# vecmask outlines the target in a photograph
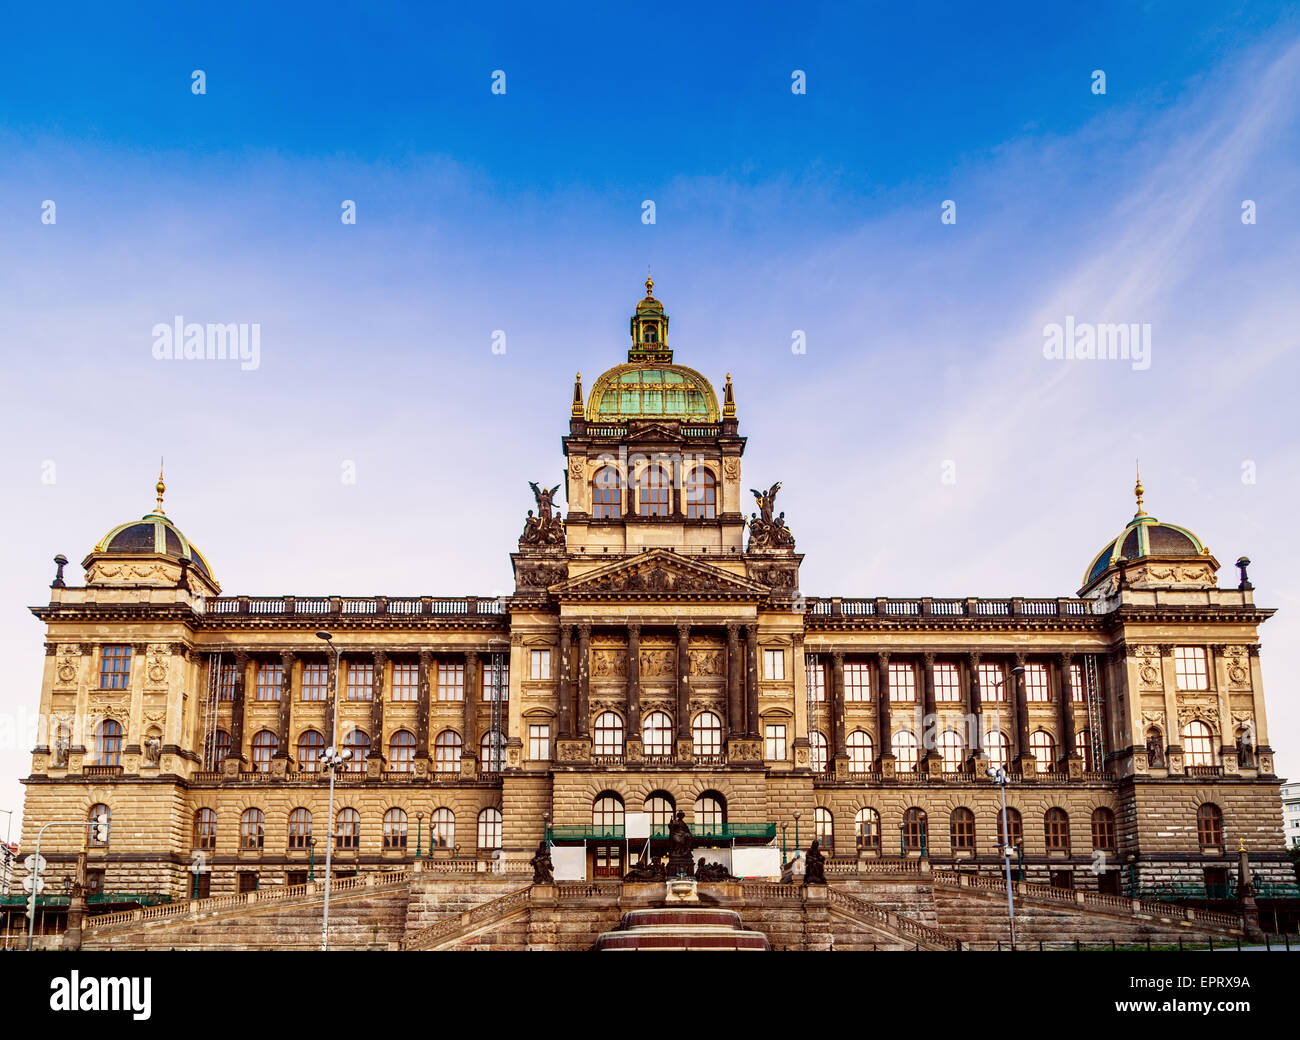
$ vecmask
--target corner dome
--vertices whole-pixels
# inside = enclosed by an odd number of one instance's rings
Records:
[[[126,522],[110,530],[93,548],[92,553],[108,555],[163,555],[179,560],[188,556],[194,568],[210,580],[212,576],[206,558],[184,535],[169,518],[158,513],[151,513],[138,520]]]

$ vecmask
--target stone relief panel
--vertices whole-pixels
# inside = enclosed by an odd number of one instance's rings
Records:
[[[1224,651],[1226,674],[1230,690],[1241,691],[1251,690],[1251,678],[1248,649],[1244,646],[1228,646]]]
[[[1151,645],[1133,646],[1132,655],[1138,664],[1138,678],[1141,689],[1163,690],[1163,675],[1160,651],[1158,646]]]

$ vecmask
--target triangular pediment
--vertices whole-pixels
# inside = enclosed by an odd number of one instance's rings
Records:
[[[681,439],[680,423],[664,423],[652,421],[634,423],[625,438],[628,443],[642,440],[655,441],[667,440],[676,441]]]
[[[562,598],[597,596],[601,597],[618,596],[652,597],[663,596],[689,596],[699,598],[731,598],[766,599],[771,589],[718,567],[662,549],[655,549],[632,558],[616,562],[550,587],[550,592]]]

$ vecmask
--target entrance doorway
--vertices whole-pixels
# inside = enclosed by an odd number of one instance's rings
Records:
[[[602,844],[594,845],[594,878],[598,879],[607,878],[620,878],[624,875],[623,862],[623,847],[621,843]]]

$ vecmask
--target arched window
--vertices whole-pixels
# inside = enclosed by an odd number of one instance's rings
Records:
[[[263,811],[257,808],[248,808],[241,814],[240,827],[240,850],[260,850],[264,847],[265,827],[265,821]]]
[[[1023,847],[1023,827],[1021,814],[1018,810],[1008,807],[1006,811],[1006,830],[1009,831],[1009,835],[1004,831],[1003,822],[1003,814],[1000,810],[996,813],[998,840],[999,846],[1003,848],[1008,845],[1016,847]]]
[[[927,817],[925,811],[918,807],[911,807],[904,812],[902,827],[902,843],[904,851],[918,851],[924,854],[927,848],[928,841],[927,830]]]
[[[649,465],[642,470],[637,479],[637,506],[639,515],[646,517],[668,517],[671,512],[671,480],[666,470],[658,465]]]
[[[850,761],[850,773],[866,773],[871,771],[874,759],[874,750],[870,735],[863,730],[856,730],[848,735],[846,743]]]
[[[450,808],[440,807],[433,812],[430,817],[430,848],[450,848],[454,846],[455,815]]]
[[[722,754],[722,726],[721,719],[715,712],[703,711],[696,716],[692,728],[694,754],[698,756],[703,755],[715,756]]]
[[[605,466],[596,471],[592,479],[592,515],[594,519],[619,519],[623,516],[622,499],[622,483],[618,469],[613,466]]]
[[[289,815],[288,828],[288,849],[293,850],[304,850],[310,847],[312,828],[312,814],[308,809],[299,807],[293,810]]]
[[[705,791],[694,802],[694,825],[692,829],[696,836],[721,837],[725,821],[725,801],[719,793],[712,791]]]
[[[325,746],[324,736],[316,730],[308,729],[300,735],[297,746],[297,763],[300,770],[306,772],[314,772],[318,770],[321,755]]]
[[[347,772],[365,772],[367,760],[371,746],[371,738],[365,730],[358,728],[354,728],[345,736],[344,745],[352,753],[347,766]]]
[[[594,754],[598,756],[621,756],[624,750],[623,741],[623,721],[617,713],[607,711],[601,713],[595,721],[595,739]]]
[[[111,840],[111,811],[108,805],[103,803],[97,803],[90,808],[87,818],[89,824],[96,824],[99,816],[103,815],[108,818],[110,832],[106,840],[97,835],[97,828],[93,826],[87,827],[88,843],[89,847],[96,847],[100,848],[107,847]]]
[[[672,821],[675,810],[675,803],[671,795],[662,791],[656,791],[646,798],[644,805],[644,811],[650,815],[652,834],[657,837],[666,837],[669,825]]]
[[[1204,803],[1197,809],[1197,827],[1199,843],[1203,846],[1210,846],[1215,847],[1224,845],[1223,815],[1218,806],[1212,803]]]
[[[1047,811],[1044,817],[1044,830],[1046,847],[1050,851],[1069,851],[1070,847],[1069,820],[1068,815],[1062,808],[1054,807]]]
[[[809,734],[810,752],[810,766],[814,773],[822,774],[827,771],[828,759],[828,747],[827,738],[819,731],[814,730]]]
[[[1190,766],[1214,766],[1214,743],[1211,731],[1205,723],[1195,720],[1188,723],[1182,732],[1185,765]]]
[[[120,723],[112,719],[105,719],[96,727],[95,736],[96,759],[97,765],[116,766],[121,765],[121,754],[123,730]]]
[[[193,829],[194,833],[193,846],[196,850],[210,851],[216,848],[216,823],[217,819],[215,811],[209,808],[201,808],[195,811]]]
[[[1049,773],[1053,771],[1055,755],[1055,746],[1054,741],[1050,734],[1040,729],[1033,732],[1030,736],[1030,750],[1036,760],[1038,772]]]
[[[222,770],[225,761],[229,754],[231,746],[231,738],[229,732],[222,730],[216,730],[211,739],[211,751],[209,757],[209,768],[214,771]]]
[[[950,820],[951,832],[951,842],[953,851],[964,850],[973,852],[975,848],[975,815],[969,808],[959,807],[952,812]]]
[[[834,850],[834,824],[833,815],[829,809],[818,805],[814,810],[814,826],[816,839],[823,849]]]
[[[708,469],[702,466],[696,466],[690,472],[685,487],[685,505],[687,518],[714,518],[716,514],[716,479]]]
[[[1094,768],[1092,757],[1091,737],[1089,730],[1085,729],[1075,733],[1075,752],[1083,762],[1082,768],[1086,772],[1091,772]]]
[[[604,792],[596,797],[593,801],[592,819],[593,827],[599,837],[612,838],[622,838],[624,822],[624,804],[621,797],[611,792]]]
[[[383,817],[383,849],[388,850],[404,850],[407,846],[407,826],[408,820],[406,811],[396,807],[388,810]]]
[[[1009,745],[1007,736],[1000,731],[994,730],[988,732],[985,736],[984,748],[991,767],[1002,767],[1005,771],[1009,766]]]
[[[389,751],[390,769],[394,772],[408,773],[413,772],[416,740],[414,734],[407,730],[401,729],[394,732],[390,738]]]
[[[918,766],[918,744],[915,736],[909,730],[900,730],[894,734],[893,747],[896,760],[896,771],[904,773],[915,772]]]
[[[271,768],[271,762],[278,746],[278,740],[276,734],[269,730],[263,729],[255,734],[252,741],[252,763],[255,771],[262,772],[269,772]]]
[[[674,731],[671,717],[662,711],[653,711],[643,719],[642,732],[644,753],[649,756],[671,756],[674,751]]]
[[[1116,821],[1113,811],[1105,807],[1101,807],[1094,810],[1091,820],[1092,842],[1094,850],[1114,851],[1117,847]]]
[[[964,744],[959,734],[951,730],[945,730],[939,737],[939,749],[941,754],[944,772],[959,773],[963,771],[964,761]]]
[[[448,728],[439,733],[435,740],[434,756],[435,760],[435,772],[443,774],[454,774],[460,771],[462,748],[462,740],[459,733]]]
[[[491,729],[482,738],[480,744],[480,759],[481,767],[485,772],[499,773],[503,770],[505,741],[499,730]]]
[[[856,844],[858,848],[879,851],[881,842],[880,814],[873,808],[865,807],[858,810],[855,816],[855,830]]]
[[[336,816],[336,850],[355,850],[359,849],[360,831],[360,815],[357,810],[350,808],[344,808],[339,810]]]
[[[479,850],[493,850],[500,849],[502,844],[501,836],[502,820],[502,813],[498,808],[488,807],[479,812],[477,841]]]

